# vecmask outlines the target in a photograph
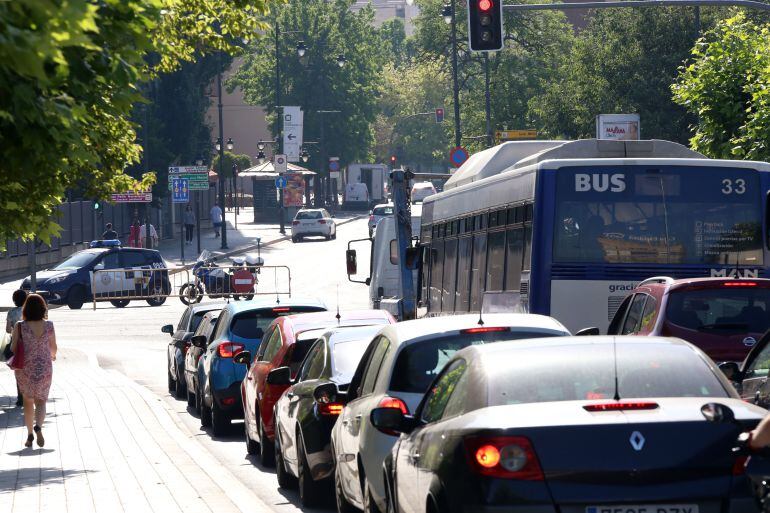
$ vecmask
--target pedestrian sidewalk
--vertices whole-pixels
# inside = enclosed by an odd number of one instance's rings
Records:
[[[26,432],[21,408],[14,407],[16,392],[14,374],[4,365],[0,365],[0,511],[21,513],[94,512],[267,512],[269,507],[224,468],[194,437],[174,415],[160,398],[116,371],[103,370],[77,350],[62,350],[54,367],[54,375],[44,430],[45,448],[25,448]]]

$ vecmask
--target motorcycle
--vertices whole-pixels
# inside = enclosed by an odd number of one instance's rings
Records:
[[[245,256],[232,258],[233,268],[232,270],[234,274],[238,269],[238,266],[244,268],[254,277],[254,284],[251,293],[244,294],[243,297],[247,300],[253,299],[255,290],[258,283],[258,276],[260,273],[260,268],[264,265],[264,261],[261,256],[252,254],[246,254]],[[241,295],[234,295],[234,300],[239,300]]]
[[[216,260],[208,250],[204,250],[197,259],[191,270],[195,280],[184,284],[180,289],[180,299],[184,305],[200,303],[206,294],[212,299],[225,297],[240,300],[241,296],[247,299],[252,299],[254,295],[252,288],[252,293],[236,294],[233,277],[233,273],[237,271],[237,267],[245,267],[254,277],[256,286],[259,269],[264,263],[260,256],[246,255],[246,257],[234,257],[230,271],[217,265]]]

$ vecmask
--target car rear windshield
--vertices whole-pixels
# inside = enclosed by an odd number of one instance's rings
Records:
[[[485,363],[488,379],[489,405],[502,405],[563,401],[612,399],[615,395],[615,368],[617,364],[617,377],[618,394],[621,399],[686,397],[728,397],[728,393],[703,359],[688,346],[681,344],[652,344],[641,342],[617,344],[617,363],[612,344],[583,344],[571,346],[531,348],[487,355]]]
[[[401,350],[397,357],[390,384],[390,390],[395,392],[416,393],[424,393],[448,360],[458,351],[468,346],[503,341],[507,341],[534,338],[541,338],[550,334],[539,332],[509,332],[492,331],[470,334],[457,334],[426,340],[422,340],[409,344]]]
[[[665,318],[668,322],[681,327],[717,335],[721,333],[765,333],[770,327],[770,289],[753,286],[721,286],[717,288],[690,290],[675,290],[670,293],[667,305]]]
[[[248,339],[260,339],[261,336],[273,320],[279,317],[300,313],[324,311],[324,309],[319,307],[280,307],[273,309],[265,309],[243,312],[236,315],[231,323],[230,330],[233,336]]]
[[[333,372],[332,379],[339,384],[349,384],[362,357],[372,338],[365,338],[360,340],[348,340],[335,343],[333,347],[332,358],[332,366]]]
[[[373,209],[373,215],[382,216],[392,215],[394,211],[393,207],[388,206],[390,207],[377,207]]]
[[[320,219],[323,217],[321,212],[319,211],[305,211],[303,212],[299,212],[297,213],[295,218],[298,219]]]

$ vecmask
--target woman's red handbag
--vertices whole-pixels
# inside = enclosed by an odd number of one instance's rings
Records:
[[[19,324],[19,339],[16,345],[16,350],[10,358],[6,362],[9,367],[14,370],[18,370],[23,369],[24,365],[24,348],[22,336],[21,326]]]

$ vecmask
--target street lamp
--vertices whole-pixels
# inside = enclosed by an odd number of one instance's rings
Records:
[[[266,156],[263,150],[261,148],[257,155],[257,161],[259,165],[264,164],[266,160]]]
[[[296,46],[297,53],[300,58],[304,57],[306,53],[307,49],[306,45],[305,45],[304,41],[299,41]]]
[[[219,152],[221,151],[221,139],[219,138],[217,138],[215,145],[216,151]]]
[[[345,57],[343,54],[339,54],[336,61],[338,66],[341,68],[342,68],[346,65],[346,61],[347,62]]]
[[[265,142],[260,140],[257,145],[258,149],[261,153],[265,148]]]
[[[452,22],[452,7],[449,5],[445,5],[442,9],[442,15],[446,24],[451,24]]]
[[[228,138],[226,145],[228,151],[232,151],[234,147],[234,144],[232,138]]]
[[[307,163],[308,162],[310,157],[309,154],[306,149],[303,148],[301,152],[300,157],[303,163]]]

